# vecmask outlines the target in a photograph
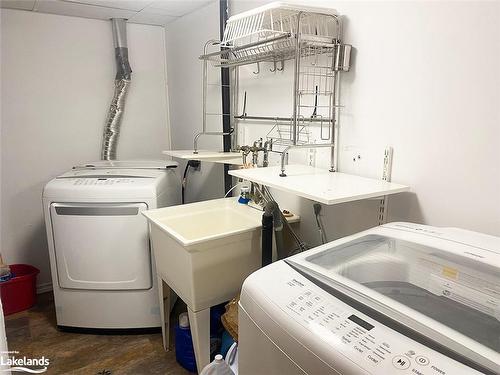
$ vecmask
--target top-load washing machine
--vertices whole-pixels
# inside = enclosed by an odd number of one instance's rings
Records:
[[[243,284],[239,313],[239,374],[304,374],[451,375],[500,374],[500,238],[453,228],[439,228],[407,223],[392,223],[341,239],[272,264],[250,275]]]
[[[49,182],[43,192],[43,204],[48,242],[57,321],[58,326],[63,327],[110,329],[127,329],[160,327],[159,297],[154,261],[149,238],[147,221],[141,212],[149,209],[180,204],[180,179],[176,171],[177,163],[169,161],[148,162],[102,161],[75,167]]]

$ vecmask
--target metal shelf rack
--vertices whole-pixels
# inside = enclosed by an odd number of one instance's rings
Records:
[[[339,76],[341,72],[349,70],[351,46],[342,42],[342,27],[341,18],[334,10],[303,6],[299,7],[281,3],[272,3],[231,17],[227,21],[223,38],[221,42],[209,41],[205,46],[204,53],[200,58],[203,62],[203,101],[204,115],[202,131],[195,136],[194,153],[196,153],[198,139],[204,135],[231,136],[232,151],[238,151],[240,147],[237,137],[238,122],[248,120],[268,121],[275,124],[266,136],[270,144],[284,147],[281,153],[281,176],[286,176],[285,167],[288,152],[295,148],[331,148],[330,172],[337,171],[337,150],[339,105]],[[259,63],[269,62],[274,64],[274,70],[284,70],[286,60],[293,60],[293,105],[290,117],[281,117],[250,115],[246,114],[246,94],[245,96],[243,114],[237,115],[236,109],[238,94],[238,67],[249,64],[257,64],[257,72],[261,71]],[[208,62],[216,67],[229,68],[231,77],[230,91],[232,96],[230,112],[221,115],[231,117],[231,132],[210,132],[206,131],[207,69]],[[319,125],[319,138],[317,143],[311,143],[311,124]],[[211,46],[220,47],[219,51],[207,52]]]

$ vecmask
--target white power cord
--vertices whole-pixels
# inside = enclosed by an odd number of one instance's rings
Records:
[[[231,188],[230,188],[226,194],[225,194],[224,198],[226,198],[232,191],[233,190],[238,186],[244,184],[241,182],[236,184]]]

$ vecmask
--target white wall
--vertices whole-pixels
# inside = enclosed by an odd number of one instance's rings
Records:
[[[1,308],[0,315],[0,371],[7,375],[11,375],[10,366],[3,364],[8,362],[9,355],[8,354],[8,346],[6,334],[5,323],[4,315],[1,300],[0,303],[0,310]]]
[[[181,149],[192,150],[194,135],[202,130],[202,63],[198,58],[202,53],[205,42],[209,39],[219,37],[219,1],[213,1],[208,5],[178,19],[166,26],[166,41],[168,76],[169,108],[172,137],[172,149]],[[186,191],[186,202],[218,198],[224,195],[223,165],[211,163],[202,163],[201,170],[189,173]],[[220,86],[210,86],[207,109],[212,112],[221,113],[221,101]],[[223,150],[222,137],[214,136],[200,137],[199,149]],[[222,123],[219,116],[210,116],[207,121],[207,131],[222,131]],[[220,69],[209,68],[209,82],[215,84],[220,82]]]
[[[50,282],[47,247],[42,214],[41,195],[44,184],[52,178],[80,163],[99,159],[102,133],[107,111],[113,92],[113,84],[115,72],[113,43],[110,23],[105,21],[10,10],[1,10],[1,102],[2,106],[1,121],[1,202],[2,206],[1,249],[5,261],[9,263],[29,263],[41,269],[39,284],[43,285]],[[128,24],[129,57],[133,71],[131,88],[127,100],[118,150],[118,159],[160,159],[161,151],[169,147],[167,115],[165,51],[164,29],[160,27]]]
[[[340,171],[379,178],[382,171],[382,154],[386,144],[394,147],[393,181],[410,185],[413,192],[392,197],[389,201],[389,220],[406,220],[441,226],[455,226],[500,235],[500,69],[500,2],[403,2],[309,1],[308,5],[334,7],[345,16],[345,42],[354,45],[352,70],[342,76],[341,101],[345,106],[340,118]],[[262,64],[260,77],[252,75],[253,66],[242,68],[240,87],[249,91],[248,113],[274,111],[278,114],[290,114],[291,66],[287,65],[284,73],[272,74],[268,69],[272,64]],[[377,224],[377,201],[365,201],[326,208],[325,219],[330,239],[351,233]],[[311,244],[318,241],[314,226],[311,202],[278,193],[281,205],[297,210],[303,216],[302,233]],[[230,10],[232,15],[270,1],[231,1]],[[253,124],[246,128],[246,142],[253,141],[258,134],[264,136],[270,128]],[[352,156],[359,153],[362,159],[353,163]],[[317,166],[327,166],[318,161]]]

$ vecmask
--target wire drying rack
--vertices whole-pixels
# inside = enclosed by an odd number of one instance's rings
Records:
[[[224,34],[223,39],[220,44],[222,50],[203,56],[218,66],[239,66],[264,61],[280,61],[294,58],[296,53],[296,45],[294,37],[299,29],[302,36],[301,41],[302,46],[314,46],[323,48],[327,50],[333,48],[332,39],[339,28],[335,13],[330,9],[299,7],[278,3],[273,3],[266,6],[254,9],[229,18]],[[316,52],[309,49],[301,49],[302,56]],[[319,10],[323,10],[324,14],[315,13]],[[299,25],[298,18],[302,19]],[[330,16],[334,16],[333,21]]]
[[[286,154],[293,148],[312,148],[327,147],[331,148],[331,171],[335,171],[337,162],[336,156],[339,108],[339,73],[349,70],[351,46],[341,42],[342,28],[341,19],[334,10],[311,7],[301,7],[280,3],[273,3],[233,16],[228,19],[222,41],[205,45],[204,53],[200,58],[204,63],[204,73],[209,62],[216,67],[228,68],[234,72],[234,83],[231,87],[232,94],[231,125],[232,148],[236,151],[239,147],[236,130],[239,122],[247,120],[267,121],[273,124],[266,137],[274,145],[283,146],[281,161],[281,176],[286,176],[285,169]],[[269,62],[275,64],[271,71],[284,70],[286,60],[293,60],[294,76],[292,114],[288,117],[281,117],[250,115],[246,114],[246,93],[242,112],[239,116],[235,111],[238,95],[238,67],[250,64],[257,64],[256,74],[260,72],[260,63]],[[319,126],[319,136],[315,143],[311,143],[311,128],[313,124]],[[202,135],[229,135],[225,133],[207,133],[204,125],[203,131],[196,136],[196,140]],[[220,50],[207,53],[207,45],[218,46]],[[204,109],[206,106],[206,89],[204,89]]]
[[[293,121],[277,121],[276,122],[271,129],[266,135],[266,140],[272,140],[272,144],[275,146],[288,146],[293,144],[292,137],[293,131]],[[309,120],[305,119],[304,117],[300,117],[297,122],[297,131],[296,144],[301,145],[309,143],[311,139],[311,132],[309,128]]]
[[[295,144],[293,139],[294,129],[293,117],[282,121],[278,121],[267,135],[267,139],[273,139],[273,144],[285,146],[309,144],[312,140],[311,126],[315,125],[319,128],[317,137],[320,142],[328,143],[332,138],[336,104],[332,103],[335,98],[335,72],[332,67],[333,50],[327,51],[311,46],[307,46],[305,55],[301,56],[301,63],[298,78],[298,87],[295,93],[297,113]]]

